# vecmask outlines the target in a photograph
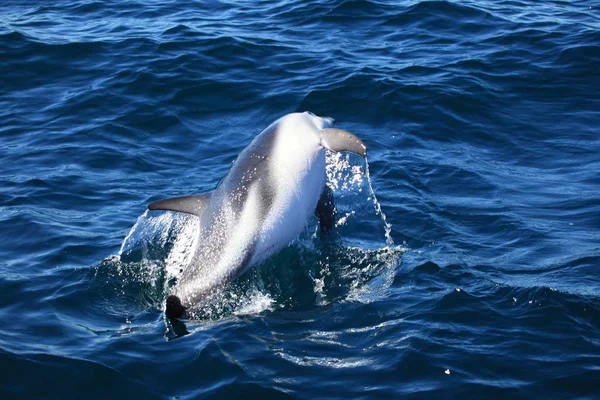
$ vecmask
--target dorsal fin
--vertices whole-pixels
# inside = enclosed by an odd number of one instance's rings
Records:
[[[149,210],[164,210],[180,212],[192,214],[200,217],[202,212],[208,205],[211,198],[211,193],[207,193],[205,194],[179,197],[161,200],[150,204],[148,207]]]

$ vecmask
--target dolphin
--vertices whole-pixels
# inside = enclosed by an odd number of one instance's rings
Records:
[[[315,213],[319,219],[321,232],[326,233],[333,228],[335,211],[331,191],[326,187],[325,158],[325,149],[336,152],[347,151],[366,158],[367,149],[363,142],[350,132],[332,127],[335,121],[328,117],[319,117],[310,112],[288,114],[275,121],[264,130],[240,153],[227,174],[212,192],[157,201],[148,206],[148,210],[165,210],[192,214],[200,218],[199,241],[190,265],[183,271],[166,302],[166,314],[171,322],[187,315],[186,310],[204,299],[214,291],[235,279],[250,268],[261,263],[284,248],[302,232],[309,217]]]

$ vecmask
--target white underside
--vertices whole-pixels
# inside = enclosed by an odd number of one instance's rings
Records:
[[[280,169],[277,185],[277,198],[262,224],[254,255],[249,266],[259,263],[270,257],[288,245],[301,234],[309,218],[313,215],[325,182],[325,154],[322,150],[311,167],[303,176],[297,178],[289,175],[284,169]]]
[[[227,200],[217,205],[219,214],[226,222],[222,224],[223,230],[213,226],[208,229],[209,235],[199,238],[204,250],[199,267],[191,266],[192,270],[187,279],[177,285],[176,293],[185,304],[195,303],[201,296],[215,286],[242,273],[249,268],[266,260],[294,241],[304,229],[309,218],[313,215],[325,183],[325,149],[321,146],[318,128],[293,118],[280,120],[280,130],[263,171],[264,176],[259,178],[268,180],[265,185],[253,183],[249,189],[242,211],[236,216],[228,211]],[[273,201],[266,214],[259,208],[264,207],[263,198],[272,197]],[[209,251],[218,242],[223,243],[222,251],[217,254]],[[259,190],[272,190],[272,196],[265,196]],[[253,256],[248,260],[244,260],[250,250]]]

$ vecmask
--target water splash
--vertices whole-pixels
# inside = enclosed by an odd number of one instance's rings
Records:
[[[169,278],[177,277],[191,264],[199,239],[200,223],[199,219],[193,216],[185,215],[180,217],[179,223],[175,224],[174,228],[169,236],[173,237],[172,245],[165,262],[166,273]]]
[[[335,226],[338,227],[346,224],[347,221],[349,217],[355,214],[355,211],[353,210],[349,212],[346,212],[344,216],[338,219],[338,221],[336,221]]]
[[[176,277],[190,264],[198,241],[199,222],[197,218],[183,214],[177,214],[168,212],[155,216],[149,215],[147,210],[139,217],[122,242],[120,249],[115,257],[118,262],[131,262],[130,257],[136,251],[142,255],[134,256],[134,261],[144,262],[153,259],[163,260],[168,278]]]
[[[329,152],[329,150],[326,155],[326,168],[327,184],[333,191],[348,192],[356,191],[358,192],[362,192],[362,185],[365,174],[364,174],[360,165],[352,165],[350,162],[350,156],[346,154]]]
[[[358,196],[365,190],[368,202],[372,204],[375,213],[382,221],[386,246],[379,249],[367,249],[361,244],[340,248],[333,254],[318,261],[320,265],[320,272],[312,278],[314,283],[313,289],[317,297],[316,303],[322,305],[335,301],[344,300],[364,302],[369,302],[383,293],[391,286],[396,272],[396,267],[400,264],[401,256],[406,250],[405,246],[395,244],[391,234],[392,226],[388,221],[374,190],[370,174],[369,164],[366,158],[364,165],[353,165],[350,154],[332,153],[328,152],[326,171],[329,187],[338,193],[340,199],[350,200],[350,207],[354,208],[357,201],[362,201]],[[349,218],[353,218],[357,213],[357,209],[344,210],[343,214],[336,222],[336,226],[341,226],[346,224]]]
[[[365,175],[367,179],[368,187],[375,211],[381,218],[384,225],[386,241],[386,244],[390,247],[394,247],[394,242],[391,236],[391,231],[392,225],[386,221],[387,219],[381,208],[381,205],[377,199],[373,188],[370,173],[368,160],[365,156]]]
[[[143,214],[139,216],[135,223],[125,237],[118,252],[116,256],[117,257],[117,261],[121,261],[121,257],[125,249],[126,245],[130,244],[129,242],[131,241],[134,234],[137,230],[141,222],[145,221],[148,213],[148,209]]]
[[[222,287],[214,288],[201,303],[194,304],[187,311],[189,317],[193,320],[200,320],[205,321],[212,320],[216,320],[233,315],[241,316],[242,315],[255,314],[274,309],[275,305],[275,301],[269,292],[260,287],[255,279],[247,277],[243,279],[231,283]]]
[[[378,201],[374,191],[370,174],[368,159],[365,157],[364,171],[362,166],[351,164],[349,154],[327,152],[327,161],[326,166],[327,184],[331,189],[342,193],[342,197],[349,192],[362,192],[364,185],[366,184],[369,196],[368,199],[373,205],[376,215],[380,216],[383,223],[386,245],[391,248],[395,245],[394,241],[391,235],[392,226],[388,221],[379,201]],[[351,210],[336,221],[336,226],[344,225],[350,217],[354,215],[355,211]]]
[[[337,246],[331,249],[327,249],[316,261],[319,270],[311,277],[313,282],[313,290],[316,296],[315,304],[324,305],[340,301],[355,301],[367,303],[384,295],[392,284],[403,254],[406,250],[403,246],[386,247],[371,250],[360,247]]]
[[[258,314],[265,311],[273,309],[274,301],[270,295],[262,292],[258,290],[255,290],[244,297],[238,304],[239,308],[234,311],[234,315],[238,315]]]

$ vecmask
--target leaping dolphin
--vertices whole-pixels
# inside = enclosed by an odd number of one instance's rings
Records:
[[[334,207],[331,192],[326,188],[325,159],[325,148],[335,152],[347,151],[366,157],[367,149],[363,142],[353,134],[344,130],[333,128],[334,119],[326,117],[319,117],[310,112],[288,114],[274,122],[258,135],[239,155],[222,181],[212,192],[157,201],[148,206],[148,210],[167,210],[192,214],[200,218],[200,239],[190,265],[183,272],[166,302],[166,315],[172,321],[184,316],[187,308],[202,301],[211,292],[233,280],[252,267],[264,261],[285,247],[301,233],[309,217],[316,212],[320,222],[321,231],[327,233],[334,225]]]

